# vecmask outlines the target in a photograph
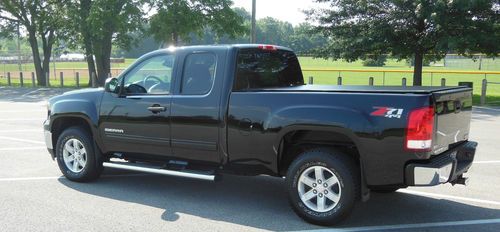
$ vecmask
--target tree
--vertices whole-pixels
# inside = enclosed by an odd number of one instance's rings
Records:
[[[243,25],[243,19],[234,11],[229,7],[233,4],[231,0],[164,0],[156,2],[157,12],[150,20],[150,32],[157,41],[161,41],[165,44],[179,45],[180,39],[189,41],[191,33],[195,34],[199,37],[201,37],[205,28],[208,27],[219,37],[227,35],[232,38],[245,32],[245,28]]]
[[[376,67],[380,67],[384,66],[387,59],[386,55],[372,56],[371,57],[370,55],[365,58],[364,57],[362,64],[364,65],[362,66]]]
[[[302,23],[294,27],[293,31],[293,35],[289,35],[289,47],[293,49],[297,54],[306,55],[311,54],[314,49],[318,49],[326,44],[327,40],[324,36],[314,31],[314,27],[310,24],[306,23]]]
[[[35,0],[31,1],[11,0],[2,0],[0,3],[0,19],[2,22],[2,27],[7,27],[11,32],[14,26],[22,27],[26,30],[32,53],[38,85],[46,86],[46,75],[49,71],[50,58],[52,53],[52,47],[56,41],[56,31],[62,26],[62,12],[61,7],[63,0]],[[42,57],[40,54],[39,45],[41,41]]]
[[[281,21],[277,19],[269,17],[265,17],[267,18],[259,19],[257,22],[256,41],[261,43],[281,45],[284,46],[289,46],[290,42],[290,36],[294,35],[294,29],[292,25],[288,22]]]
[[[323,57],[330,57],[336,59],[343,58],[349,61],[366,58],[368,55],[377,56],[384,54],[390,54],[400,59],[414,59],[414,65],[413,85],[422,85],[422,64],[425,55],[432,60],[443,58],[449,50],[453,50],[463,55],[469,56],[476,51],[492,55],[499,54],[500,44],[499,4],[497,0],[362,0],[316,0],[316,2],[329,3],[331,8],[325,9],[313,9],[305,12],[309,18],[319,24],[314,28],[330,39],[324,48],[316,50],[317,55]]]
[[[235,37],[235,36],[222,35],[222,36],[216,34],[210,27],[206,27],[203,29],[202,36],[195,34],[191,33],[188,39],[183,43],[193,45],[206,44],[241,44],[248,43],[250,40],[251,17],[250,13],[243,8],[237,7],[232,10],[243,19],[243,27],[245,28],[243,33]]]
[[[127,49],[135,42],[136,38],[132,34],[143,29],[142,25],[145,21],[144,14],[147,9],[145,0],[73,0],[68,6],[70,12],[69,16],[70,23],[66,24],[66,34],[71,41],[73,46],[80,46],[84,49],[88,66],[89,76],[94,73],[97,74],[97,84],[102,87],[111,69],[110,60],[113,43],[119,47]]]

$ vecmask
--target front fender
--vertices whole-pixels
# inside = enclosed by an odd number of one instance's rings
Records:
[[[77,117],[85,119],[93,128],[97,128],[98,118],[98,112],[97,107],[95,103],[87,100],[77,99],[69,99],[67,100],[62,100],[58,101],[51,105],[51,112],[50,117],[52,122],[59,118],[64,117]]]

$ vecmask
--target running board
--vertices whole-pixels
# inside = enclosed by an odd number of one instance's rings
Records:
[[[120,169],[135,171],[149,173],[165,175],[182,177],[213,181],[216,179],[216,176],[212,174],[200,172],[199,173],[186,171],[177,171],[158,168],[149,167],[145,165],[134,164],[125,162],[103,162],[103,166],[106,167]]]

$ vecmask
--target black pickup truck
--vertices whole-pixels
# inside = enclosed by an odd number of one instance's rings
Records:
[[[467,179],[463,175],[472,164],[477,144],[468,140],[472,105],[472,89],[464,87],[329,86],[305,85],[299,61],[292,51],[283,47],[267,45],[222,45],[181,47],[155,51],[143,56],[116,78],[109,78],[104,88],[72,91],[50,99],[48,105],[48,118],[44,124],[46,146],[68,180],[83,182],[97,179],[105,167],[216,181],[223,173],[242,175],[267,175],[284,178],[291,207],[301,218],[316,224],[331,225],[346,217],[358,199],[367,200],[371,192],[392,192],[408,186],[431,186],[445,183],[464,184]]]

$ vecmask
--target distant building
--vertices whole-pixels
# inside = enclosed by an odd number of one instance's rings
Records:
[[[60,59],[60,60],[77,61],[83,60],[85,59],[85,55],[84,54],[76,53],[68,53],[67,54],[63,54],[59,57]]]

